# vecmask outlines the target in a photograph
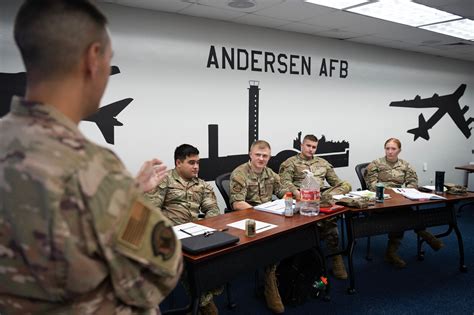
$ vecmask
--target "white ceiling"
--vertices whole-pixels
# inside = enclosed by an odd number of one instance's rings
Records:
[[[246,2],[254,2],[256,6],[246,9],[238,9],[230,7],[229,3],[236,0],[101,0],[99,1],[127,6],[212,19],[222,20],[234,23],[245,24],[338,39],[343,40],[435,55],[464,60],[474,61],[474,42],[469,41],[408,26],[330,8],[307,3],[302,0],[239,0]],[[414,0],[416,2],[474,20],[474,0]]]

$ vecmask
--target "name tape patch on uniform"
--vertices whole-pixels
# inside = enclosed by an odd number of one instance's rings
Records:
[[[170,226],[166,226],[164,222],[162,221],[156,224],[153,229],[152,236],[152,241],[151,239],[152,244],[153,252],[155,256],[162,256],[162,260],[167,260],[171,258],[175,252],[176,248],[176,241],[173,230]]]
[[[135,201],[130,212],[130,215],[120,238],[123,241],[135,247],[140,247],[144,237],[147,226],[149,222],[150,214],[150,210],[139,201]]]

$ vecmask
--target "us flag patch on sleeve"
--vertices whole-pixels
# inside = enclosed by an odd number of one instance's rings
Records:
[[[151,210],[138,200],[136,200],[133,204],[127,221],[119,236],[120,241],[126,244],[135,248],[139,248],[143,241],[147,227],[149,223]]]

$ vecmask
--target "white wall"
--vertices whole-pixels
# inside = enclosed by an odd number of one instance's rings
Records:
[[[429,131],[431,140],[413,140],[413,136],[405,131],[418,126],[418,114],[423,113],[427,120],[436,109],[413,109],[388,107],[391,101],[446,94],[450,94],[462,83],[467,84],[466,92],[460,100],[461,106],[471,105],[466,117],[474,116],[474,63],[439,57],[268,29],[184,16],[123,7],[110,4],[101,6],[109,19],[115,54],[113,64],[120,67],[122,73],[112,76],[102,103],[107,104],[130,96],[135,99],[117,118],[125,125],[115,129],[115,145],[110,147],[120,156],[132,172],[136,172],[144,159],[159,155],[169,167],[173,166],[173,149],[182,142],[198,146],[204,159],[208,151],[207,124],[214,123],[219,125],[219,155],[243,154],[247,151],[248,80],[260,80],[260,138],[271,142],[274,154],[290,147],[297,132],[323,134],[330,140],[347,140],[350,144],[350,166],[335,169],[339,176],[350,181],[356,189],[359,185],[354,170],[356,164],[383,156],[383,142],[390,137],[398,137],[403,143],[401,158],[408,160],[417,170],[421,184],[428,184],[437,170],[446,170],[446,181],[463,183],[463,171],[454,170],[454,166],[466,164],[472,160],[473,136],[467,140],[447,115]],[[240,48],[310,56],[312,60],[312,76],[206,68],[210,45]],[[13,18],[17,9],[16,1],[8,0],[0,3],[0,72],[18,72],[24,69],[12,39]],[[349,64],[349,74],[346,79],[318,77],[321,58],[345,59]],[[98,143],[107,146],[96,125],[84,121],[80,127],[86,135]],[[428,172],[422,172],[423,161],[428,164]]]

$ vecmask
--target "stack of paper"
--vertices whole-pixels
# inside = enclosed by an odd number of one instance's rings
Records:
[[[393,188],[393,191],[403,195],[405,197],[411,200],[440,200],[447,199],[444,197],[439,195],[421,192],[414,188]]]
[[[173,229],[178,239],[181,239],[189,237],[198,235],[203,234],[210,231],[215,231],[215,229],[211,228],[201,225],[190,222],[189,223],[181,224],[182,225],[173,226]]]
[[[273,228],[277,227],[277,225],[269,223],[256,220],[255,219],[256,227],[256,233],[258,233],[269,230]],[[237,221],[226,225],[228,225],[228,226],[243,230],[245,230],[246,223],[247,219],[242,219],[244,220]]]
[[[285,200],[283,199],[277,199],[277,200],[269,202],[256,206],[255,205],[253,209],[263,211],[280,215],[284,215],[285,207]],[[293,206],[294,208],[295,201],[293,201]]]

